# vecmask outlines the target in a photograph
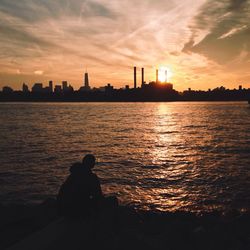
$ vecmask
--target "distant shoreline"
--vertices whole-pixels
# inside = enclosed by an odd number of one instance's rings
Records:
[[[227,101],[250,101],[250,89],[242,89],[241,87],[237,90],[228,90],[223,87],[208,91],[200,91],[190,90],[182,92],[179,92],[173,89],[161,88],[153,85],[146,88],[130,89],[124,89],[118,90],[114,89],[110,86],[105,89],[105,91],[89,91],[59,92],[61,93],[53,92],[48,93],[44,92],[28,92],[7,90],[0,92],[0,102],[199,102],[204,101],[211,102],[220,101],[218,102]]]

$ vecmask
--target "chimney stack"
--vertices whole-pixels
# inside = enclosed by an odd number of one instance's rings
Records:
[[[165,71],[165,81],[168,82],[168,78],[167,80],[168,75],[168,71],[166,69]]]
[[[143,67],[141,72],[142,74],[142,87],[144,84],[144,68]]]
[[[136,67],[134,67],[134,89],[138,88],[137,87],[136,73]]]
[[[158,69],[156,69],[156,83],[158,83]]]

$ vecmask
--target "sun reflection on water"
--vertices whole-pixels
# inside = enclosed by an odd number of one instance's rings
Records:
[[[75,161],[79,161],[85,153],[94,153],[99,160],[95,170],[101,180],[103,190],[107,194],[116,194],[123,204],[131,204],[142,208],[164,210],[187,210],[198,211],[204,209],[225,208],[237,205],[242,209],[249,207],[250,202],[249,193],[250,182],[249,173],[250,159],[249,155],[250,149],[250,110],[242,104],[232,103],[209,104],[205,103],[77,103],[73,104],[7,104],[0,107],[0,119],[5,121],[0,128],[0,137],[5,139],[1,141],[0,160],[0,168],[4,174],[0,176],[0,181],[7,183],[0,192],[2,202],[15,200],[36,202],[55,195],[64,178],[68,175],[68,168]],[[12,133],[7,132],[11,127]],[[33,183],[32,190],[29,183]]]

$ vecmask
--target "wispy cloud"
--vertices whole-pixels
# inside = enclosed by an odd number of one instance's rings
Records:
[[[250,2],[247,0],[224,0],[220,1],[210,0],[202,7],[199,13],[195,16],[191,25],[190,26],[192,33],[190,40],[185,45],[183,51],[186,52],[195,52],[204,55],[208,58],[222,64],[228,63],[236,58],[243,50],[248,50],[250,53],[250,28],[249,24],[250,20]],[[205,37],[199,37],[203,33]]]
[[[43,75],[44,72],[41,70],[37,70],[33,72],[35,73],[33,74],[38,75]]]
[[[90,72],[91,82],[97,86],[102,85],[107,82],[112,82],[118,86],[132,82],[131,67],[135,65],[147,67],[146,74],[146,80],[153,79],[155,66],[166,65],[174,71],[173,80],[180,89],[190,86],[197,86],[201,83],[207,83],[205,87],[216,80],[226,80],[222,70],[235,66],[231,73],[236,80],[240,69],[249,64],[249,33],[249,0],[224,0],[220,1],[210,0],[192,1],[172,0],[168,1],[156,0],[61,0],[54,1],[48,0],[0,0],[0,85],[11,82],[16,86],[24,80],[31,82],[36,80],[40,76],[42,80],[54,79],[58,81],[65,79],[70,80],[76,86],[80,86],[83,72],[86,66]],[[215,78],[214,72],[218,73]]]

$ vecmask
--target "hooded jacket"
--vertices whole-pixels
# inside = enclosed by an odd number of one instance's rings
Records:
[[[103,197],[99,180],[97,176],[88,168],[84,167],[82,163],[74,163],[70,168],[70,174],[59,190],[59,193],[57,197],[58,211],[60,215],[68,216],[71,217],[86,216],[97,211],[100,201]]]

